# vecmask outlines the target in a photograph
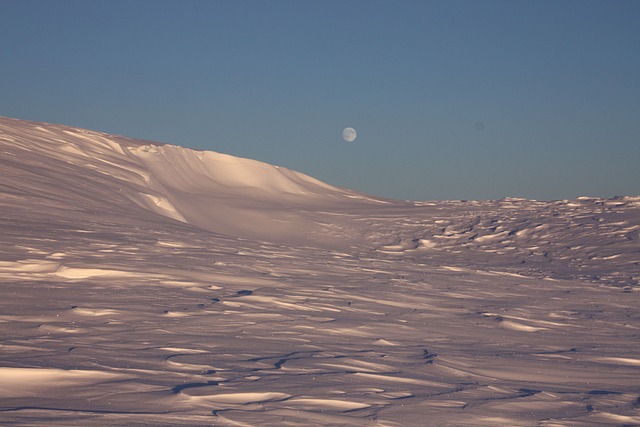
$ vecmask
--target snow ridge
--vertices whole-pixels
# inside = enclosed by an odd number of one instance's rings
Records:
[[[331,244],[322,238],[323,230],[306,215],[319,207],[338,206],[353,208],[368,204],[385,202],[350,190],[334,187],[299,172],[253,160],[207,151],[198,151],[172,145],[154,143],[64,126],[29,122],[0,117],[0,145],[5,160],[12,164],[19,161],[20,175],[6,185],[23,186],[24,181],[33,183],[33,191],[48,193],[56,199],[69,201],[81,195],[85,204],[95,210],[114,209],[131,210],[131,202],[145,210],[211,231],[249,238],[301,243],[306,240],[320,244]],[[303,240],[299,235],[300,226],[310,230]],[[44,176],[49,183],[42,182]]]

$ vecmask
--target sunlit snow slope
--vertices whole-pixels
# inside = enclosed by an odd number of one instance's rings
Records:
[[[329,224],[323,224],[321,219],[315,220],[317,210],[323,207],[352,207],[376,201],[354,192],[330,186],[298,172],[252,160],[211,152],[197,151],[177,146],[152,143],[62,126],[47,125],[0,118],[4,165],[3,172],[4,184],[10,188],[31,189],[24,196],[40,199],[40,191],[47,193],[51,209],[61,203],[64,210],[75,204],[77,209],[82,210],[90,206],[95,210],[121,210],[136,215],[131,205],[135,204],[149,211],[206,229],[230,235],[292,243],[303,241],[332,244],[327,235]]]
[[[256,161],[63,126],[0,118],[0,425],[296,426],[300,425],[381,426],[533,426],[640,425],[640,238],[640,197],[592,198],[547,202],[525,200],[418,202],[384,200],[325,184],[303,174]]]

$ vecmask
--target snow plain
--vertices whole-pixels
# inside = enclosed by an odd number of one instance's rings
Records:
[[[542,202],[527,200],[420,202],[386,200],[328,185],[306,175],[256,161],[63,126],[0,118],[0,425],[41,426],[288,426],[541,426],[640,425],[640,197]]]

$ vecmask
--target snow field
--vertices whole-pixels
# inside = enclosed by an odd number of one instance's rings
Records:
[[[482,426],[640,425],[639,267],[640,204],[637,197],[546,202],[512,199],[481,202],[399,202],[377,199],[325,185],[303,175],[261,163],[65,127],[0,119],[0,423],[4,425],[179,425],[277,426],[296,425],[391,426],[421,425]]]

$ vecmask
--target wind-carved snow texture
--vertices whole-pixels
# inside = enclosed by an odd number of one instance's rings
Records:
[[[481,202],[404,202],[383,200],[327,185],[301,174],[259,162],[66,127],[1,118],[0,123],[0,425],[160,425],[282,426],[291,425],[392,426],[425,425],[478,426],[527,426],[640,425],[639,197],[543,202],[515,199]]]

